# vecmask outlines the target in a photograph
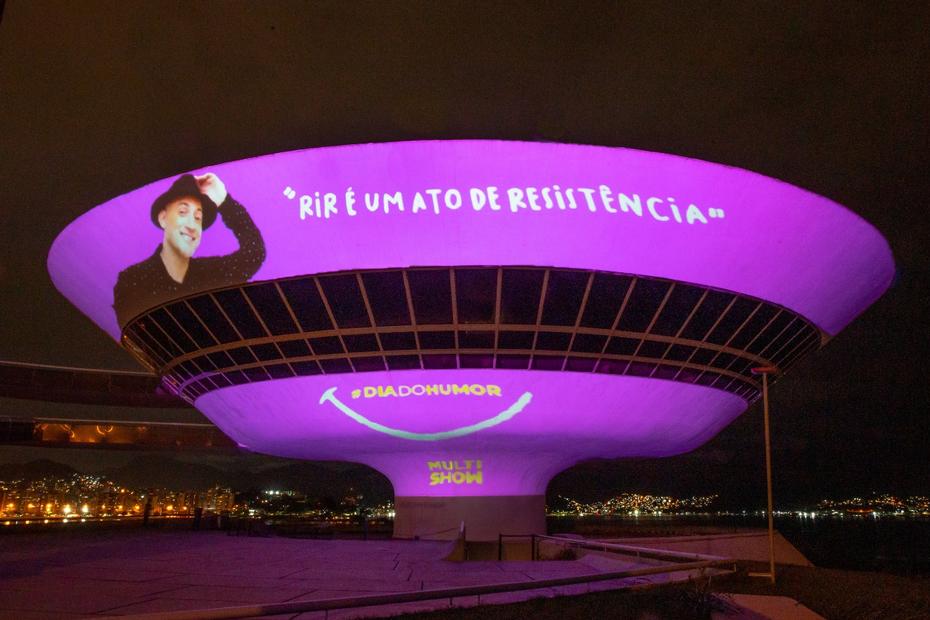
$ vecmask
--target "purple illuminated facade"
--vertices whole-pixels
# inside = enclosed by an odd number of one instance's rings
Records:
[[[752,366],[785,366],[834,335],[884,292],[893,278],[893,259],[885,240],[867,222],[825,198],[751,172],[673,156],[616,148],[489,141],[450,141],[358,145],[297,151],[218,165],[193,173],[221,178],[232,200],[220,203],[217,224],[189,234],[197,243],[186,282],[160,284],[133,298],[116,280],[162,278],[158,247],[168,235],[159,229],[153,202],[177,180],[173,176],[112,200],[79,217],[56,239],[48,258],[49,273],[61,292],[238,443],[254,451],[297,458],[351,460],[371,465],[391,478],[397,497],[397,535],[446,536],[463,518],[475,538],[541,530],[545,484],[559,471],[590,457],[665,456],[692,450],[712,437],[759,396]],[[204,275],[212,264],[226,279]],[[113,312],[115,286],[122,317]]]

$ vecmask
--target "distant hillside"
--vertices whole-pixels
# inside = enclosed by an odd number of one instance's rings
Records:
[[[280,465],[266,466],[255,471],[222,469],[208,464],[190,462],[169,454],[154,453],[139,456],[120,466],[94,473],[126,487],[140,489],[158,487],[180,490],[204,490],[216,485],[226,486],[238,491],[259,491],[273,489],[298,491],[313,497],[340,499],[348,495],[363,495],[369,504],[393,499],[393,489],[386,477],[371,468],[357,464],[346,463],[281,461]],[[0,480],[35,480],[47,477],[67,478],[79,472],[70,466],[44,459],[20,464],[0,464]]]
[[[298,462],[284,462],[281,466],[265,468],[259,471],[240,470],[236,471],[220,469],[210,465],[186,462],[169,455],[153,454],[139,457],[122,466],[101,473],[121,485],[134,488],[161,487],[176,489],[202,490],[217,485],[227,486],[237,491],[274,489],[299,491],[315,497],[333,497],[340,498],[352,492],[363,495],[371,501],[383,501],[393,498],[393,490],[388,480],[381,474],[370,468],[361,465],[340,463]]]
[[[228,485],[233,478],[233,474],[205,464],[193,464],[178,460],[172,456],[157,454],[147,454],[133,459],[124,465],[99,472],[104,476],[123,486],[134,488],[163,487],[181,490],[203,490],[218,484]]]
[[[728,468],[751,467],[750,460],[759,457],[747,450],[748,454],[726,461],[715,459],[713,453],[698,451],[674,458],[662,459],[635,458],[610,460],[592,460],[581,463],[559,473],[548,483],[547,500],[553,506],[561,495],[584,502],[603,501],[624,491],[684,498],[695,495],[719,495],[713,509],[738,509],[748,506],[760,506],[765,498],[764,478],[754,481],[741,478],[722,484]]]
[[[0,464],[0,480],[15,480],[19,479],[30,480],[36,480],[48,477],[52,477],[67,478],[78,472],[70,466],[59,463],[46,459],[41,459],[22,463],[6,463]]]
[[[351,493],[363,495],[369,502],[379,502],[393,499],[393,487],[385,476],[373,469],[360,464],[308,462],[294,462],[285,464],[278,468],[266,470],[252,475],[253,488],[264,489],[292,489],[317,497],[343,497]]]

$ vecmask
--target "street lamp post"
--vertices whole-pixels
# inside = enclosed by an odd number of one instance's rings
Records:
[[[779,368],[772,366],[752,368],[753,375],[762,375],[765,454],[767,493],[767,512],[769,547],[769,573],[750,573],[750,576],[768,577],[773,585],[775,581],[775,566],[774,543],[772,475],[769,409],[768,388],[768,375],[773,374],[778,374]]]

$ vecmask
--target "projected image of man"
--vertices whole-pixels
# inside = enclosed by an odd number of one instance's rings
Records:
[[[198,175],[183,175],[152,203],[150,215],[153,224],[163,231],[162,241],[149,258],[122,271],[114,288],[114,309],[121,327],[142,311],[171,299],[204,290],[248,281],[258,270],[265,258],[265,247],[260,233],[245,208],[229,194],[222,180],[213,173]],[[205,230],[213,224],[219,214],[239,243],[238,250],[229,255],[194,258]]]

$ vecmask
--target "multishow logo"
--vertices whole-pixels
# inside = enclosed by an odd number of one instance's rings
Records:
[[[438,460],[426,462],[429,472],[430,486],[452,484],[456,485],[471,484],[483,485],[483,472],[481,460]]]
[[[469,425],[436,432],[422,433],[386,426],[375,421],[351,407],[336,396],[337,387],[333,386],[323,392],[319,400],[320,405],[328,403],[351,419],[373,431],[402,439],[414,441],[438,441],[465,436],[502,424],[517,415],[530,403],[533,397],[531,392],[523,392],[512,404],[493,416]],[[443,398],[459,398],[464,397],[497,400],[506,398],[501,386],[495,384],[473,383],[458,383],[456,384],[368,385],[352,389],[350,393],[352,400],[363,402],[370,399]]]

